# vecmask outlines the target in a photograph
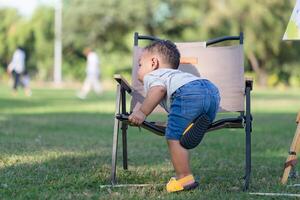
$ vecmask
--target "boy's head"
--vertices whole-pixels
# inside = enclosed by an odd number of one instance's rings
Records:
[[[180,61],[180,55],[179,51],[174,43],[168,40],[158,40],[160,41],[156,41],[149,45],[145,47],[139,60],[138,80],[143,81],[143,79],[146,74],[159,68],[165,68],[178,69],[178,68]]]

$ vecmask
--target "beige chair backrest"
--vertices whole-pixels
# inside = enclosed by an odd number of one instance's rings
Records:
[[[176,43],[177,46],[181,54],[181,60],[179,68],[182,71],[188,72],[200,77],[211,81],[219,88],[221,99],[219,112],[237,112],[244,111],[244,93],[245,89],[244,70],[244,62],[243,47],[242,45],[215,47],[206,47],[205,42],[189,42],[185,43]],[[142,52],[142,48],[135,46],[134,49],[133,68],[132,75],[132,87],[134,88],[133,97],[131,104],[131,110],[139,106],[143,101],[144,92],[142,83],[137,80],[138,60]],[[161,108],[157,108],[156,111],[161,111]]]

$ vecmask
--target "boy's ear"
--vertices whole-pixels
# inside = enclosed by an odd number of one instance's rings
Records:
[[[154,70],[158,68],[159,66],[159,59],[156,57],[152,57],[152,61],[151,59],[152,63],[152,67]]]

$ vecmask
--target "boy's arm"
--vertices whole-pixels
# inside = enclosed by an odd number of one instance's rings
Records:
[[[155,87],[151,87],[146,96],[146,97],[139,110],[134,111],[129,117],[129,121],[133,124],[135,125],[139,125],[142,124],[146,117],[147,116],[149,115],[160,102],[164,97],[166,94],[166,88],[162,86],[153,86]]]

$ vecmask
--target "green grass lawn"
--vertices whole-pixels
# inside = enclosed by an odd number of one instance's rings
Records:
[[[197,190],[175,194],[168,194],[163,186],[139,188],[111,188],[101,189],[99,185],[110,184],[111,153],[115,94],[113,90],[106,92],[100,97],[92,96],[84,101],[75,98],[76,90],[58,89],[34,89],[32,98],[25,97],[21,92],[16,96],[11,95],[9,88],[0,85],[0,199],[170,199],[257,199],[257,196],[251,196],[242,190],[244,170],[244,130],[240,129],[231,130],[227,129],[209,133],[198,147],[191,154],[191,163],[193,172],[200,180],[200,186]],[[292,188],[280,185],[279,181],[290,144],[296,128],[295,120],[296,114],[300,108],[300,89],[282,91],[272,90],[260,90],[254,89],[252,107],[254,120],[253,124],[252,145],[252,172],[250,192],[279,192],[300,193],[298,188]],[[145,130],[140,131],[136,128],[129,128],[128,143],[129,171],[122,170],[121,148],[119,148],[118,171],[118,182],[131,184],[140,183],[158,183],[165,184],[174,173],[164,138],[152,134]],[[294,179],[288,183],[300,183],[300,179]]]

